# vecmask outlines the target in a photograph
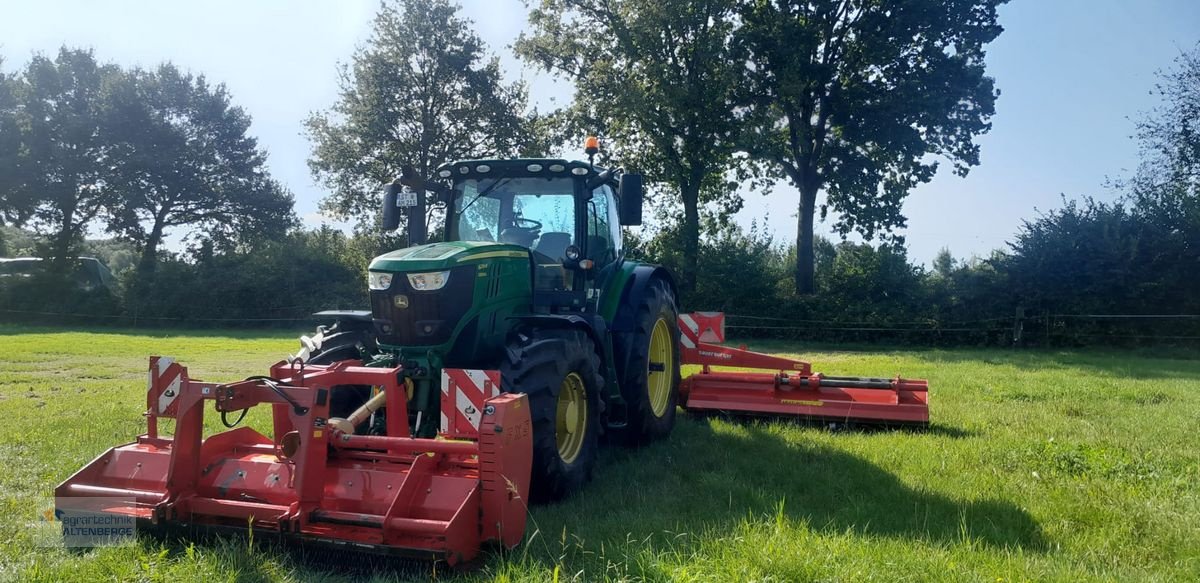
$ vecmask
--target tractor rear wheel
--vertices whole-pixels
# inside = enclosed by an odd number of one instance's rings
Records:
[[[327,365],[346,360],[361,360],[364,354],[369,354],[375,347],[374,337],[366,330],[340,330],[337,323],[325,332],[321,347],[310,353],[306,363],[316,365]],[[348,416],[369,399],[371,395],[371,387],[367,385],[340,385],[332,388],[330,402],[330,416],[343,418]]]
[[[630,298],[620,309],[635,310],[635,328],[631,333],[615,335],[614,345],[618,355],[627,355],[622,368],[621,392],[628,406],[629,415],[626,427],[615,432],[616,439],[626,445],[640,445],[668,436],[674,426],[680,378],[680,367],[678,315],[674,294],[665,280],[658,279],[649,283],[641,297]]]
[[[502,389],[505,393],[527,393],[533,427],[533,456],[530,498],[536,502],[561,500],[580,489],[590,479],[596,461],[600,428],[600,395],[604,384],[600,372],[600,358],[590,337],[582,330],[562,329],[538,329],[516,333],[507,347],[501,367]]]

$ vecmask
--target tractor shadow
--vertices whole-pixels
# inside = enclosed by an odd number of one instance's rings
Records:
[[[1009,501],[989,498],[969,500],[948,498],[930,489],[909,485],[870,461],[822,443],[786,438],[776,427],[758,422],[722,424],[706,419],[692,419],[681,416],[670,439],[638,450],[605,449],[594,479],[583,492],[562,503],[532,508],[529,532],[537,529],[545,540],[529,539],[529,554],[551,562],[562,553],[558,539],[574,538],[580,547],[609,549],[609,555],[635,556],[649,538],[684,552],[706,537],[731,536],[742,522],[771,523],[781,514],[794,526],[803,525],[819,534],[883,537],[941,545],[968,544],[1036,552],[1047,551],[1047,543],[1040,527],[1028,513]]]

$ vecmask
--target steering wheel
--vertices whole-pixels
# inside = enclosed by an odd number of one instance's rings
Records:
[[[500,238],[500,242],[512,243],[531,248],[539,235],[542,223],[532,219],[528,219],[518,216],[514,216],[501,231]]]
[[[543,225],[539,221],[518,216],[514,216],[511,221],[512,227],[518,229],[531,232],[540,230]]]

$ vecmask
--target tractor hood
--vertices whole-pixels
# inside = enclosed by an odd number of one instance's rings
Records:
[[[529,250],[518,245],[479,241],[453,241],[427,244],[400,249],[377,257],[370,263],[369,270],[391,272],[415,272],[447,269],[473,261],[502,257],[514,257],[523,258],[529,256]]]

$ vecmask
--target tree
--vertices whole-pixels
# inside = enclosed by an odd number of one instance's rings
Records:
[[[721,199],[730,212],[741,206],[724,174],[734,168],[739,123],[734,113],[734,95],[743,70],[732,43],[736,3],[728,0],[545,0],[529,14],[534,33],[522,36],[516,45],[519,54],[547,70],[572,78],[577,87],[573,114],[577,124],[606,135],[621,160],[647,172],[652,180],[668,183],[683,203],[681,287],[685,293],[695,290],[698,267],[701,205]]]
[[[943,247],[938,252],[933,261],[933,273],[944,279],[950,278],[955,270],[959,267],[959,264],[947,247]]]
[[[742,10],[739,42],[750,54],[745,104],[751,130],[745,146],[756,158],[771,164],[799,190],[796,287],[800,293],[814,292],[813,229],[819,191],[825,191],[826,201],[820,208],[822,219],[830,209],[839,215],[833,229],[843,236],[855,230],[871,241],[877,234],[895,243],[903,240],[887,233],[905,224],[900,205],[914,185],[930,181],[938,168],[931,155],[949,159],[960,176],[979,163],[979,148],[973,137],[987,131],[997,95],[992,79],[985,75],[984,46],[1001,33],[995,9],[1006,0],[748,0]]]
[[[54,60],[38,55],[12,80],[8,107],[0,108],[0,165],[15,171],[14,178],[3,184],[6,219],[20,225],[31,220],[34,227],[47,233],[49,240],[44,252],[51,260],[51,272],[66,273],[66,263],[75,253],[88,225],[117,194],[112,187],[110,171],[113,151],[111,138],[114,126],[108,99],[119,71],[115,66],[98,64],[90,51],[62,48]]]
[[[372,36],[343,71],[340,97],[331,110],[313,115],[305,124],[314,149],[309,163],[315,177],[333,191],[322,203],[322,210],[342,219],[357,219],[360,230],[374,227],[383,185],[400,175],[402,166],[409,165],[428,178],[439,164],[455,159],[493,157],[535,152],[544,147],[532,130],[537,115],[525,116],[527,94],[523,84],[503,84],[497,58],[485,58],[485,45],[448,0],[391,0],[384,2],[374,20]]]
[[[252,120],[241,108],[233,105],[224,85],[210,86],[205,77],[182,73],[174,65],[165,64],[152,71],[134,70],[124,75],[118,89],[113,92],[113,114],[118,123],[113,133],[115,181],[122,196],[108,205],[109,229],[136,243],[141,250],[140,271],[153,271],[158,250],[168,229],[185,226],[202,229],[205,237],[220,243],[280,237],[295,223],[292,195],[268,175],[265,153],[247,133]]]
[[[1014,291],[1027,307],[1041,312],[1076,313],[1137,313],[1151,305],[1163,305],[1161,281],[1171,271],[1154,258],[1166,249],[1123,204],[1108,205],[1086,197],[1082,202],[1066,201],[1063,208],[1045,213],[1035,219],[1025,221],[1011,244],[1011,254],[1003,265]]]
[[[22,134],[19,123],[16,92],[17,79],[0,69],[0,226],[8,224],[19,225],[25,223],[32,211],[32,202],[25,190],[19,187],[22,182],[21,147]],[[4,60],[0,57],[0,67]]]
[[[927,302],[923,301],[921,281],[925,276],[924,269],[908,262],[906,251],[902,246],[882,245],[876,247],[866,244],[843,241],[835,247],[835,252],[825,271],[821,274],[819,299],[826,315],[835,320],[885,323],[900,318],[916,318],[916,312],[927,309]]]
[[[1134,178],[1126,184],[1135,198],[1144,201],[1181,196],[1200,197],[1200,43],[1190,52],[1181,54],[1176,60],[1176,68],[1162,73],[1156,91],[1164,102],[1139,121],[1137,136],[1141,145],[1141,163]]]
[[[1141,219],[1160,231],[1180,240],[1179,250],[1186,252],[1179,260],[1196,268],[1200,266],[1200,175],[1200,43],[1192,51],[1179,55],[1174,69],[1161,73],[1156,91],[1163,99],[1163,103],[1138,121],[1137,139],[1140,143],[1141,162],[1133,177],[1115,185],[1126,190],[1131,203]]]

